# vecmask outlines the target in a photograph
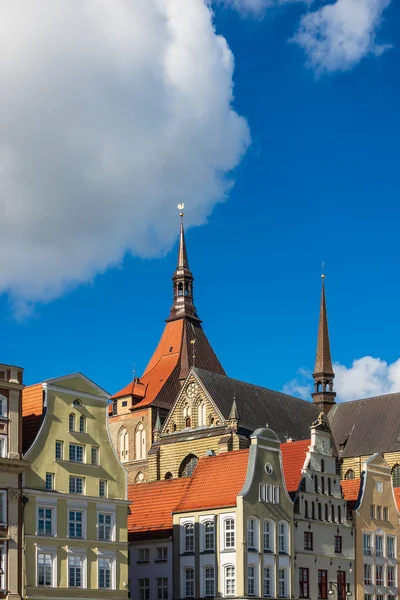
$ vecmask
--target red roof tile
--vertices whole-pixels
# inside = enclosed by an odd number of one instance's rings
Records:
[[[22,432],[23,440],[23,452],[25,453],[29,448],[33,442],[40,428],[42,418],[43,400],[43,396],[42,383],[24,387],[22,394],[22,406],[23,428]]]
[[[357,501],[360,488],[361,481],[360,477],[355,479],[343,480],[340,482],[344,496],[346,501]]]
[[[186,490],[180,503],[176,508],[176,512],[219,508],[236,505],[236,497],[243,487],[247,471],[249,449],[244,449],[223,453],[216,456],[207,456],[200,459],[190,480],[190,484]]]
[[[183,479],[166,480],[147,483],[128,485],[128,498],[131,502],[130,507],[130,513],[128,517],[128,533],[136,533],[144,531],[167,530],[172,528],[172,512],[180,501],[185,490],[190,482],[190,478],[181,478]]]
[[[304,465],[306,454],[311,443],[310,439],[304,440],[282,443],[281,446],[282,458],[285,481],[288,492],[293,492],[297,491],[301,478],[301,471]]]

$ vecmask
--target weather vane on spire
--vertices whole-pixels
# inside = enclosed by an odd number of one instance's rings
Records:
[[[321,278],[324,279],[325,279],[325,275],[323,271],[324,271],[324,261],[322,261],[322,271]]]
[[[177,205],[177,208],[181,211],[180,214],[181,219],[184,215],[184,211],[183,213],[184,207],[184,203],[181,203]]]

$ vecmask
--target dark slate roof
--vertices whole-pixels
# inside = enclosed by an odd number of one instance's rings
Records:
[[[281,442],[285,442],[288,436],[294,440],[310,439],[310,426],[320,413],[318,407],[312,403],[272,390],[230,378],[226,376],[196,368],[195,371],[206,389],[221,412],[225,420],[228,420],[234,397],[240,417],[239,424],[240,429],[252,432],[258,428],[268,426],[274,430]]]
[[[376,453],[393,452],[400,451],[400,392],[376,397],[336,404],[329,413],[328,418],[340,457],[368,456]]]

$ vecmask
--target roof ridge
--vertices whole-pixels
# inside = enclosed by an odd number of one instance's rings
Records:
[[[336,406],[338,407],[342,405],[352,404],[365,401],[374,400],[381,398],[386,398],[396,396],[400,399],[400,390],[397,392],[393,392],[386,394],[382,394],[375,396],[368,397],[351,400],[345,401],[337,402]]]

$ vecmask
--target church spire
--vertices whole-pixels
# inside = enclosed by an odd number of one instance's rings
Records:
[[[314,403],[316,403],[324,413],[328,413],[333,404],[335,404],[335,398],[336,394],[333,390],[333,384],[334,374],[332,364],[330,349],[326,303],[324,281],[325,276],[322,274],[322,285],[320,311],[317,345],[316,360],[313,376],[314,380],[314,392],[312,395]]]
[[[195,307],[193,303],[193,284],[194,278],[189,268],[185,238],[183,219],[184,213],[181,211],[180,216],[181,220],[180,225],[180,232],[177,267],[172,277],[173,285],[173,304],[167,321],[172,321],[177,319],[186,318],[199,321]],[[183,205],[179,205],[178,208],[183,208]]]

